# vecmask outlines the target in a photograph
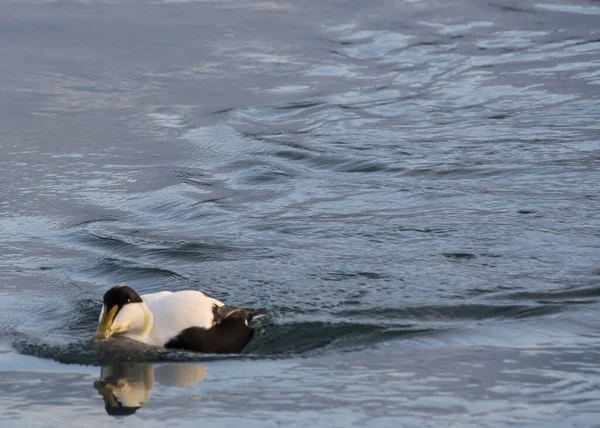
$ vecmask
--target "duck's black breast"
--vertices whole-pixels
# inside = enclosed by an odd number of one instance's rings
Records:
[[[230,310],[225,312],[222,308],[215,307],[213,311],[215,315],[215,323],[211,328],[191,327],[185,329],[165,344],[165,348],[187,350],[196,352],[221,354],[232,353],[240,353],[253,336],[254,329],[248,326],[252,318],[249,313],[243,310]],[[223,313],[227,313],[225,317],[222,316]]]

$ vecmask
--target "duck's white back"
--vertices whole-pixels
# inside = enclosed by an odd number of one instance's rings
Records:
[[[213,324],[214,319],[213,310],[213,306],[216,305],[220,307],[223,303],[215,299],[209,297],[198,291],[192,290],[185,290],[176,292],[164,291],[141,296],[153,316],[153,326],[149,336],[151,344],[161,346],[187,328],[194,327],[210,328]]]

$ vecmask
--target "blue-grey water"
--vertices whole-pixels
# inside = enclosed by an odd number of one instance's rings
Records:
[[[475,426],[597,426],[600,416],[600,8],[598,0],[453,1],[322,1],[0,0],[0,417],[3,426],[102,426],[117,421],[128,426],[320,427]],[[194,288],[234,305],[268,309],[244,355],[225,358],[131,347],[118,341],[104,347],[90,343],[105,289],[124,282],[142,293]]]

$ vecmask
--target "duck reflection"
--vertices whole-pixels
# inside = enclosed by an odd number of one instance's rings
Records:
[[[100,378],[94,382],[94,387],[102,397],[105,403],[106,412],[113,416],[125,416],[134,414],[137,410],[145,405],[148,401],[155,382],[162,385],[176,387],[184,387],[193,385],[205,378],[206,367],[201,365],[189,363],[177,363],[158,365],[148,363],[136,364],[127,364],[123,363],[105,366],[101,367]]]

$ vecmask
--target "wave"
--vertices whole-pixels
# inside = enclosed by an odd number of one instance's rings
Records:
[[[407,324],[391,326],[355,323],[297,322],[287,324],[259,326],[252,341],[241,355],[226,355],[204,354],[153,347],[122,338],[115,338],[99,343],[83,338],[67,343],[49,343],[41,339],[21,338],[14,343],[15,349],[22,354],[47,359],[51,359],[64,364],[93,365],[102,365],[123,362],[192,362],[239,358],[253,359],[302,357],[333,352],[345,352],[363,349],[386,341],[412,337],[429,336],[440,334],[446,329]],[[93,333],[90,329],[88,337]]]
[[[26,355],[55,360],[64,364],[100,365],[126,361],[130,362],[203,361],[226,358],[275,359],[360,351],[392,342],[413,341],[442,336],[450,332],[468,328],[464,320],[518,319],[551,315],[563,310],[566,305],[558,302],[533,305],[486,305],[482,304],[444,305],[401,308],[381,308],[370,310],[343,310],[329,314],[328,319],[315,321],[278,319],[286,310],[275,311],[257,323],[255,336],[241,355],[209,355],[151,347],[122,338],[115,338],[98,344],[90,340],[97,321],[98,303],[90,299],[84,299],[76,308],[77,314],[69,318],[68,323],[59,328],[62,332],[51,337],[34,338],[20,336],[14,345],[17,351]],[[292,316],[287,310],[286,318]]]

